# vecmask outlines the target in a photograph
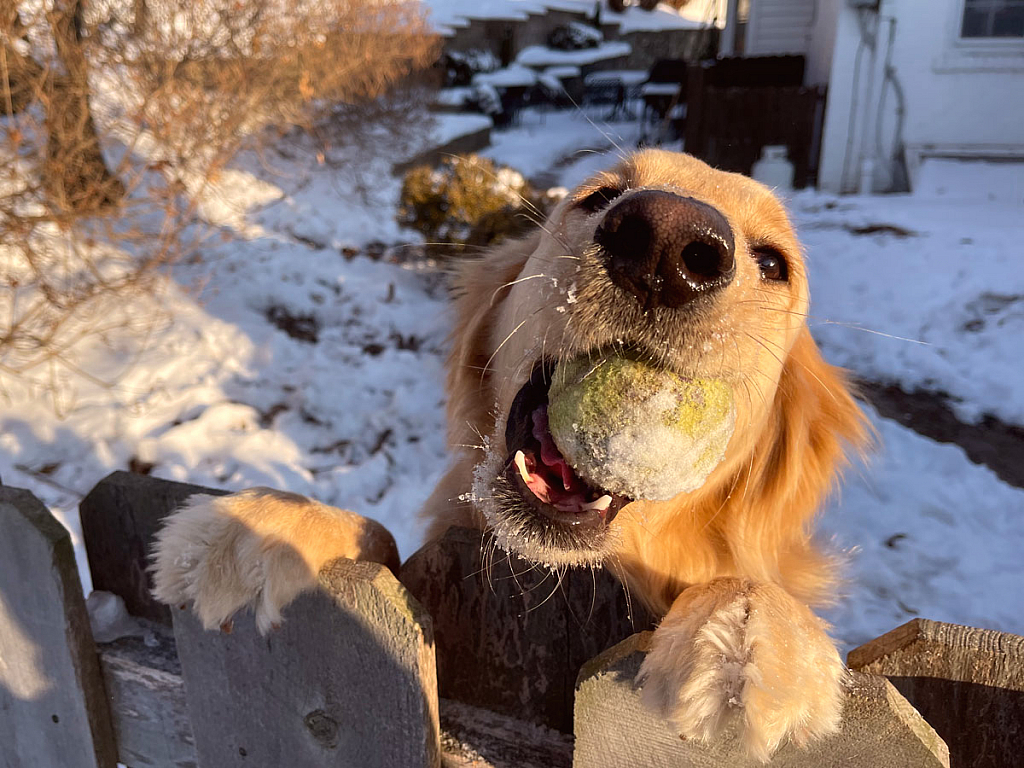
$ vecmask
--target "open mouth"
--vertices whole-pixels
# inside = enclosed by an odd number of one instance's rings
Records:
[[[510,410],[506,427],[506,447],[508,454],[504,469],[506,479],[532,509],[556,523],[573,526],[606,526],[631,499],[607,491],[591,484],[577,474],[558,449],[548,428],[547,410],[549,386],[555,363],[543,361],[536,365],[529,380],[516,395]]]

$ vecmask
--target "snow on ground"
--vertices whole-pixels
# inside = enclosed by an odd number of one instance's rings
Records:
[[[608,124],[601,117],[609,110],[607,106],[587,108],[583,110],[524,110],[520,115],[518,124],[512,130],[492,132],[490,147],[480,153],[499,163],[513,166],[529,179],[579,155],[592,156],[586,148],[596,148],[604,151],[615,146],[634,147],[640,132],[640,126],[634,122]],[[607,166],[609,161],[606,157],[603,161]]]
[[[80,545],[76,503],[106,473],[136,463],[153,463],[153,475],[231,489],[262,483],[312,495],[381,520],[394,534],[405,558],[422,537],[414,514],[444,468],[442,362],[448,323],[444,298],[429,273],[343,252],[372,241],[393,242],[404,236],[393,220],[399,182],[389,176],[390,154],[359,167],[318,165],[312,156],[279,157],[252,179],[255,163],[240,163],[235,181],[222,191],[219,224],[243,230],[247,239],[210,242],[194,262],[177,267],[158,298],[138,304],[139,315],[168,318],[155,326],[148,349],[136,361],[115,340],[83,350],[84,361],[105,375],[126,369],[108,390],[75,381],[77,400],[63,419],[35,392],[13,392],[0,405],[0,475],[7,484],[30,488],[60,516]],[[1024,294],[1017,262],[1023,217],[992,200],[955,205],[911,197],[859,199],[800,192],[791,204],[812,264],[812,327],[830,359],[872,376],[947,389],[962,398],[964,413],[992,411],[1023,424],[1020,303],[997,298]],[[850,470],[842,495],[827,507],[821,529],[841,547],[860,550],[851,557],[849,599],[827,614],[843,644],[854,645],[917,615],[1024,633],[1023,548],[1024,491],[1008,486],[953,446],[938,445],[876,415],[882,445],[866,465]],[[616,158],[611,139],[624,147],[635,145],[636,124],[595,125],[573,112],[527,112],[516,129],[496,133],[488,156],[571,187]],[[841,322],[931,342],[928,347],[853,329]],[[884,228],[867,235],[850,231],[867,225],[903,228],[915,234],[903,238]]]
[[[900,383],[904,389],[944,390],[955,398],[956,409],[963,420],[976,420],[987,411],[1013,423],[1024,424],[1024,373],[1020,358],[1024,333],[1024,208],[999,201],[934,199],[907,195],[835,199],[812,193],[799,193],[791,201],[796,223],[809,256],[812,279],[811,327],[831,360],[875,380]],[[901,338],[892,338],[850,329],[850,325]]]
[[[591,0],[425,0],[424,4],[428,8],[430,21],[443,35],[453,28],[466,27],[471,19],[492,19],[525,20],[532,14],[544,13],[548,9],[575,11],[590,15],[594,13],[595,3]],[[652,12],[645,11],[637,6],[627,7],[623,13],[616,13],[604,8],[601,13],[602,24],[617,23],[623,34],[635,31],[656,31],[668,29],[692,29],[711,23],[710,19],[696,18],[685,10],[677,11],[669,5],[662,4]]]
[[[1004,484],[988,468],[972,464],[958,446],[938,444],[871,412],[881,445],[865,465],[859,464],[848,471],[840,493],[828,505],[818,530],[849,554],[845,600],[824,614],[835,626],[834,636],[849,650],[917,616],[931,619],[1024,634],[1024,598],[1020,590],[1024,575],[1020,553],[1024,538],[1024,490]]]
[[[83,572],[84,562],[76,510],[78,500],[102,477],[135,461],[153,465],[152,475],[222,488],[270,485],[312,495],[329,503],[353,508],[379,519],[393,532],[405,556],[421,541],[414,514],[437,479],[443,459],[441,363],[446,303],[432,280],[416,271],[358,256],[347,260],[340,249],[375,241],[394,242],[402,234],[394,220],[398,184],[385,168],[368,167],[352,178],[342,169],[315,166],[312,173],[278,157],[272,177],[280,186],[277,200],[248,214],[262,236],[207,245],[197,263],[180,265],[154,301],[139,298],[138,314],[173,318],[155,328],[143,354],[129,366],[122,351],[98,341],[79,352],[84,368],[117,379],[109,390],[74,379],[75,404],[63,418],[35,391],[12,391],[0,408],[0,476],[5,484],[31,488],[72,532]],[[241,194],[232,207],[232,216],[252,202]],[[291,328],[297,339],[280,330],[271,320]],[[359,189],[368,177],[380,188]]]

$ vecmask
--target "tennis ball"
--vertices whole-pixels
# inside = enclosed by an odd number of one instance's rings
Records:
[[[558,364],[553,374],[548,406],[549,429],[557,447],[576,472],[593,486],[634,499],[665,500],[700,487],[722,459],[736,422],[732,388],[724,381],[713,379],[688,379],[671,372],[616,355],[597,358],[584,357]]]

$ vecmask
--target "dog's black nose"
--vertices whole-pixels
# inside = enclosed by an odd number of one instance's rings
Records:
[[[630,196],[610,209],[595,234],[595,242],[605,250],[607,270],[613,282],[636,297],[645,310],[660,306],[678,308],[697,297],[728,284],[735,274],[734,241],[732,230],[723,215],[712,206],[691,198],[659,190],[645,190]]]

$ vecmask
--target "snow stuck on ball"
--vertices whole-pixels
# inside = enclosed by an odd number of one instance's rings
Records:
[[[589,482],[612,493],[645,500],[665,500],[700,487],[722,459],[736,422],[732,388],[725,382],[713,379],[689,379],[627,358],[610,356],[598,359],[582,358],[558,364],[552,379],[548,407],[549,427],[556,445],[575,471]]]

